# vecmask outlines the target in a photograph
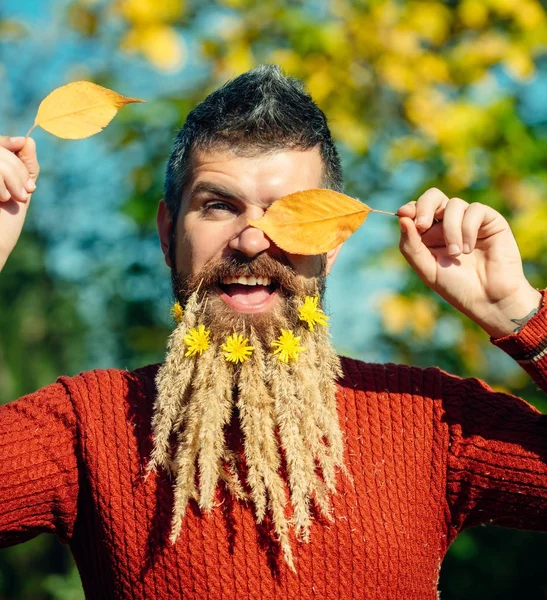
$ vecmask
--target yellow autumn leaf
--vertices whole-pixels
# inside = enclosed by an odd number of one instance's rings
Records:
[[[65,139],[80,139],[88,137],[102,131],[110,122],[121,108],[127,104],[145,102],[139,99],[125,97],[113,91],[93,83],[85,81],[78,81],[58,88],[49,94],[40,104],[34,125],[28,132],[27,137],[35,127],[39,126],[53,135]]]
[[[270,206],[261,220],[249,221],[249,224],[263,231],[284,251],[295,254],[314,255],[329,251],[343,242],[359,228],[371,211],[377,212],[358,200],[328,189],[313,189],[299,192],[282,197]]]

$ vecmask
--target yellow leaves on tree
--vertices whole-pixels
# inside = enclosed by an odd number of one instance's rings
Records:
[[[256,64],[251,47],[245,42],[241,43],[237,42],[230,45],[229,51],[225,55],[222,60],[219,60],[219,72],[224,73],[224,77],[233,77],[252,68]]]
[[[545,224],[547,221],[547,207],[543,200],[537,203],[533,203],[519,211],[512,221],[512,228],[522,256],[526,260],[532,260],[539,255],[547,251],[547,237],[545,234]]]
[[[113,91],[93,83],[85,81],[71,83],[56,89],[47,96],[40,104],[34,125],[28,132],[27,137],[35,127],[39,126],[55,136],[66,139],[80,139],[88,137],[102,131],[110,122],[121,108],[127,104],[145,102],[139,99],[125,97]]]
[[[185,0],[163,0],[159,2],[155,0],[118,0],[115,4],[115,11],[126,20],[130,27],[121,40],[121,48],[128,53],[140,53],[157,68],[163,71],[175,71],[183,66],[187,58],[187,49],[183,39],[175,27],[185,12]]]
[[[421,39],[427,42],[438,45],[444,42],[449,34],[452,17],[450,9],[445,5],[440,3],[419,1],[411,1],[406,4],[404,20],[407,26],[418,33]]]
[[[186,46],[181,38],[171,26],[159,24],[141,27],[136,27],[129,31],[124,38],[122,44],[122,49],[130,53],[141,53],[153,64],[160,69],[164,71],[174,71],[178,69],[186,62],[187,54]]]
[[[426,296],[420,295],[416,295],[409,297],[399,294],[390,294],[382,297],[379,307],[381,312],[383,325],[388,332],[394,335],[399,335],[406,331],[410,331],[414,335],[418,336],[422,338],[428,337],[433,333],[437,319],[438,307],[434,300]]]
[[[482,0],[464,0],[457,6],[457,13],[463,25],[469,28],[483,28],[488,22],[489,13],[487,4]]]
[[[181,16],[185,3],[181,0],[162,0],[160,3],[156,0],[119,0],[116,4],[116,10],[135,26],[142,25],[148,25],[152,23],[161,23],[174,22]]]
[[[314,255],[326,252],[336,247],[352,235],[362,224],[370,212],[384,212],[372,209],[362,202],[340,193],[325,189],[313,189],[291,194],[278,200],[271,205],[262,219],[255,221],[249,221],[249,224],[263,231],[284,251],[295,254]]]
[[[495,110],[495,104],[485,108],[468,101],[448,101],[440,92],[415,93],[405,102],[405,110],[408,120],[412,123],[429,138],[437,143],[445,152],[452,153],[456,150],[477,147],[486,142],[495,130],[495,119],[491,112]]]

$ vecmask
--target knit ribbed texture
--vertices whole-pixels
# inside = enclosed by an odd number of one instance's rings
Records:
[[[220,600],[270,599],[436,599],[440,565],[450,542],[462,528],[483,523],[547,530],[547,419],[520,399],[494,392],[479,380],[455,378],[435,368],[422,369],[396,365],[374,365],[343,358],[344,378],[339,382],[338,408],[345,441],[347,466],[352,479],[339,475],[334,505],[334,523],[318,516],[312,525],[310,543],[292,541],[297,572],[289,571],[267,522],[257,527],[251,508],[233,499],[220,488],[212,514],[202,516],[196,504],[191,501],[176,545],[169,544],[173,495],[170,481],[163,475],[144,476],[151,449],[150,426],[157,365],[134,371],[94,371],[66,379],[0,408],[0,546],[21,542],[47,530],[70,544],[79,568],[87,598],[141,600],[184,598]],[[543,309],[519,334],[495,342],[521,361],[540,386],[547,387],[547,356],[542,347],[547,335],[547,310]]]

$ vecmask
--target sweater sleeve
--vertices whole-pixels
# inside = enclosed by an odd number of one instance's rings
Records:
[[[76,421],[71,400],[63,384],[55,383],[18,400],[0,407],[0,548],[25,541],[43,532],[56,533],[61,541],[66,542],[71,536],[76,515],[78,490],[78,474],[76,452]]]
[[[508,354],[523,367],[539,386],[547,393],[547,290],[543,290],[542,295],[542,303],[539,311],[524,327],[520,333],[493,340],[493,343]]]
[[[446,420],[449,428],[450,442],[447,469],[447,497],[451,518],[451,538],[464,527],[488,523],[524,529],[547,531],[547,417],[523,400],[510,395],[496,392],[479,380],[458,378],[445,375],[443,379],[443,396]],[[544,302],[541,311],[517,334],[493,341],[521,364],[543,390],[547,391],[547,310]]]

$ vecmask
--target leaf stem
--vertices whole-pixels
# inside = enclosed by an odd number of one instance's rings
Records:
[[[33,130],[34,130],[36,126],[36,122],[29,130],[26,135],[25,137],[28,138]]]
[[[389,215],[394,216],[398,216],[396,213],[392,212],[384,211],[376,209],[374,209],[370,208],[371,212],[374,212]]]

